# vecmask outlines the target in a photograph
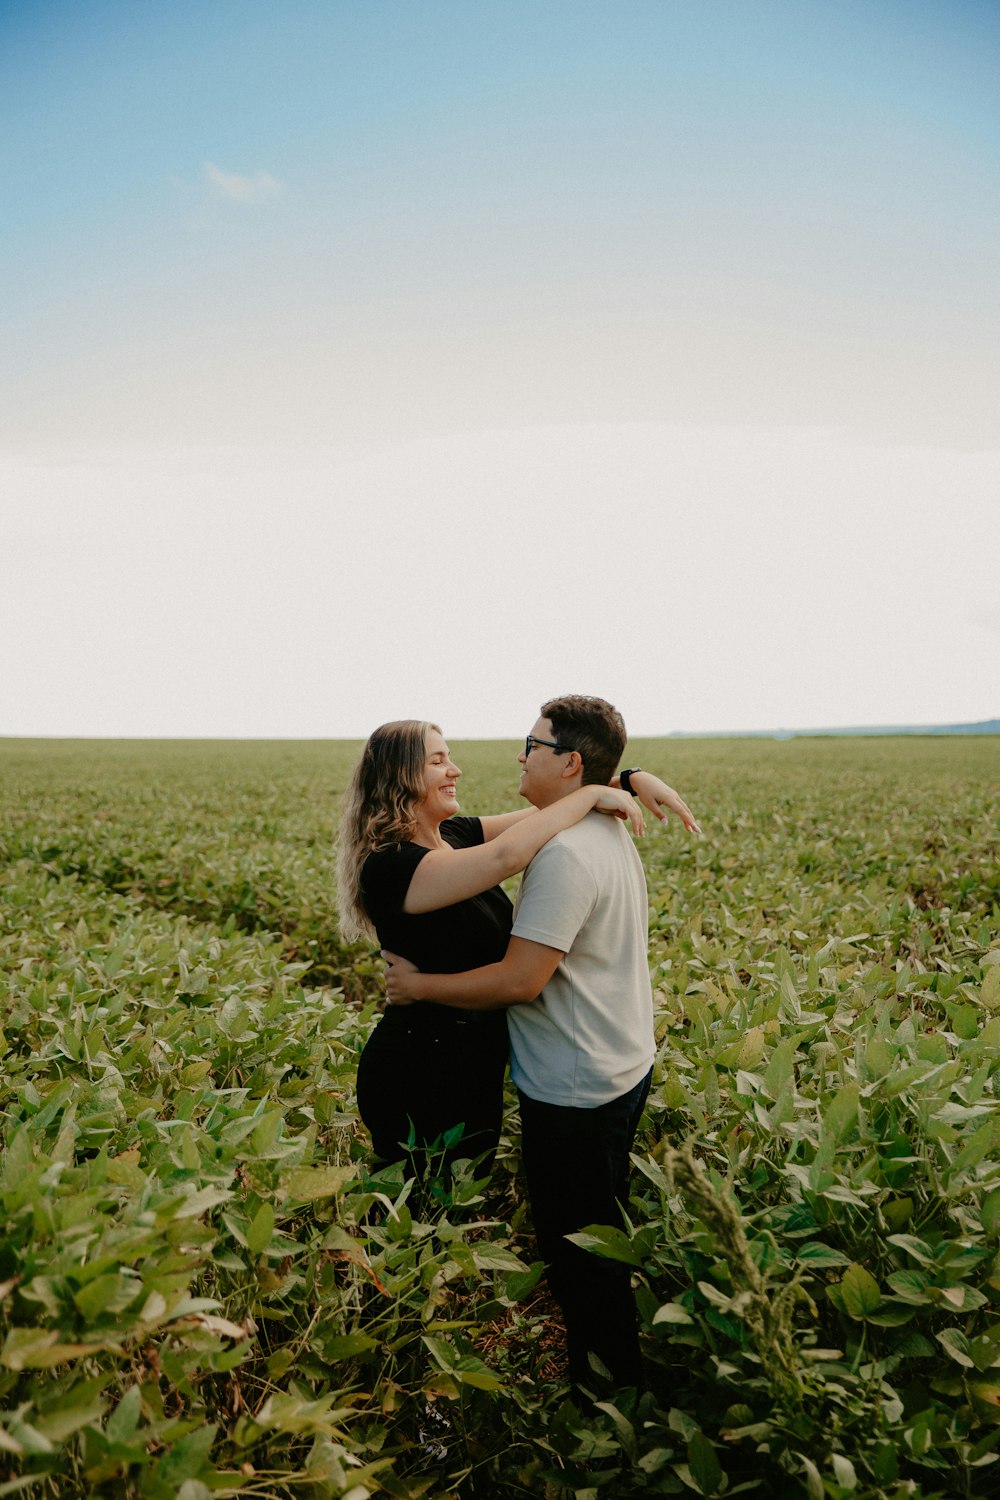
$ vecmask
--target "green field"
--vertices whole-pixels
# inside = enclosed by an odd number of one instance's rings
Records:
[[[1000,810],[1000,740],[989,738],[633,741],[628,756],[677,785],[701,819],[703,838],[655,826],[645,840],[659,1055],[635,1167],[629,1233],[594,1230],[593,1249],[633,1265],[651,1388],[583,1423],[565,1400],[559,1342],[539,1279],[518,1178],[516,1110],[492,1182],[461,1174],[449,1194],[415,1195],[389,1172],[373,1178],[353,1099],[356,1058],[379,1011],[379,961],[339,939],[332,871],[338,801],[358,747],[348,743],[0,742],[0,1496],[306,1497],[732,1494],[877,1497],[992,1494],[1000,1491]],[[464,812],[516,807],[515,744],[454,743]]]

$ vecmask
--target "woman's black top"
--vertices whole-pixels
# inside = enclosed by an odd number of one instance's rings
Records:
[[[361,891],[364,904],[375,926],[380,946],[412,961],[422,972],[454,973],[496,962],[505,956],[512,924],[513,907],[499,885],[442,909],[416,914],[406,913],[402,907],[413,875],[422,858],[431,851],[427,847],[409,842],[385,846],[370,853],[361,870]],[[471,847],[484,843],[481,820],[473,817],[455,816],[440,825],[442,838],[456,849]],[[495,1021],[495,1012],[473,1012],[422,1002],[404,1009],[413,1020],[417,1011],[433,1012],[436,1019]],[[387,1017],[395,1008],[387,1007]]]

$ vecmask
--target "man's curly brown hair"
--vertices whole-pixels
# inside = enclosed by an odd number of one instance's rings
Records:
[[[577,751],[583,760],[583,784],[607,784],[617,771],[627,740],[625,725],[621,715],[615,707],[602,698],[582,695],[568,695],[552,699],[542,704],[540,714],[552,723],[553,735],[560,744]]]

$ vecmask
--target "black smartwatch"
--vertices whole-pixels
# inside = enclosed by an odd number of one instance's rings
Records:
[[[638,793],[633,788],[631,784],[631,777],[642,769],[637,766],[628,769],[620,770],[619,775],[620,787],[633,797],[637,797]]]

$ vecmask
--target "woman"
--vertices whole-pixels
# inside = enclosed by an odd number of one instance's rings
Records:
[[[348,939],[367,936],[428,972],[456,972],[500,961],[507,948],[513,909],[499,882],[522,870],[549,839],[595,809],[630,819],[636,833],[642,833],[642,814],[629,794],[610,786],[585,786],[543,811],[532,808],[483,818],[458,817],[457,782],[461,774],[437,725],[406,719],[383,725],[368,738],[346,794],[338,852],[338,885],[342,932]],[[358,1107],[380,1159],[405,1161],[416,1175],[423,1175],[432,1160],[446,1166],[455,1158],[488,1155],[487,1170],[500,1135],[508,1031],[504,1012],[464,1012],[427,1002],[387,1009],[365,1047],[358,1065]],[[689,810],[659,778],[636,772],[633,788],[661,818],[660,803],[690,818]]]

